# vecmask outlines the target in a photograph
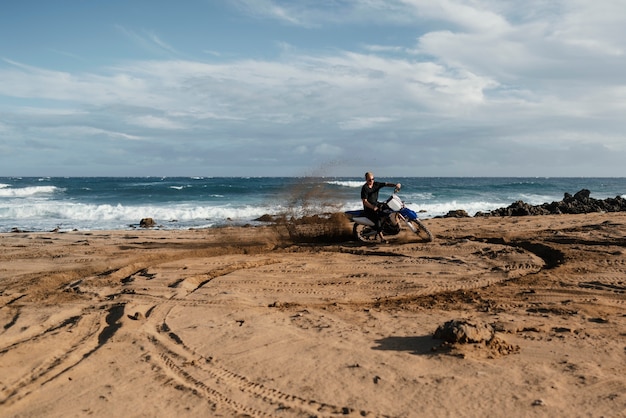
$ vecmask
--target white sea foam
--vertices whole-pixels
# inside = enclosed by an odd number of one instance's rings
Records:
[[[355,188],[359,188],[364,185],[364,181],[328,181],[325,183],[332,185],[336,185],[344,187]]]
[[[402,199],[421,201],[428,201],[433,199],[434,197],[433,193],[429,192],[419,192],[421,193],[416,193],[408,194]]]
[[[460,203],[456,201],[432,203],[408,201],[405,201],[405,206],[418,213],[420,218],[431,218],[445,215],[449,212],[455,210],[465,210],[470,216],[474,216],[478,212],[487,212],[509,205],[504,205],[496,203],[480,201]],[[362,205],[359,201],[347,203],[342,207],[341,211],[355,210],[362,209]]]
[[[526,203],[533,205],[540,205],[544,203],[549,203],[549,202],[561,200],[561,198],[557,198],[553,196],[546,195],[528,194],[523,193],[517,196],[511,196],[510,203],[505,206],[507,206],[515,201],[520,200],[524,201]]]
[[[499,208],[503,206],[502,204],[479,201],[475,202],[468,202],[460,203],[456,201],[452,201],[448,202],[423,204],[418,204],[408,203],[406,206],[417,212],[422,217],[433,217],[445,215],[451,211],[458,210],[462,210],[467,211],[468,215],[473,216],[478,212],[488,212]]]
[[[158,223],[167,225],[172,228],[202,227],[230,222],[239,223],[246,223],[265,214],[275,215],[286,209],[281,207],[245,206],[240,207],[224,206],[201,206],[190,204],[182,204],[163,206],[149,205],[133,206],[101,204],[101,205],[69,202],[65,201],[34,201],[28,200],[20,203],[12,202],[8,204],[0,203],[0,232],[6,232],[15,227],[20,229],[49,230],[61,225],[68,229],[115,229],[124,228],[138,223],[143,218],[151,217]]]
[[[13,188],[8,185],[2,185],[6,187],[0,187],[0,198],[5,197],[13,198],[18,197],[29,197],[41,195],[49,195],[54,193],[60,189],[54,186],[34,186],[19,188]]]
[[[37,203],[29,202],[28,204],[5,207],[0,206],[0,218],[27,219],[32,219],[44,217],[57,219],[98,221],[103,220],[114,220],[137,221],[145,217],[150,217],[166,221],[171,220],[186,220],[209,219],[218,220],[230,218],[235,219],[249,219],[272,211],[270,207],[248,206],[243,207],[178,205],[166,206],[136,206],[112,205],[106,204],[102,205],[62,202],[48,202]]]

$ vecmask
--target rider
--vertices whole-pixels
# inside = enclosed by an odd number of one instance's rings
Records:
[[[396,184],[391,183],[374,181],[374,174],[368,171],[365,175],[366,182],[361,189],[361,197],[363,204],[364,212],[365,216],[374,222],[379,235],[382,241],[384,238],[381,229],[382,229],[379,215],[378,194],[379,190],[384,187],[394,187],[399,190],[401,186],[400,182]]]

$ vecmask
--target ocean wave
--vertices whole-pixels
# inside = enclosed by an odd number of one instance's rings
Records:
[[[12,198],[17,197],[29,197],[41,195],[50,195],[60,190],[60,189],[54,186],[33,186],[21,188],[11,188],[10,185],[1,185],[6,187],[0,187],[0,197],[8,197]]]
[[[359,188],[363,186],[364,182],[362,181],[327,181],[326,184],[332,185],[336,185],[344,187],[355,188]]]
[[[150,217],[164,221],[177,220],[188,221],[206,219],[220,220],[225,219],[250,219],[268,213],[277,213],[282,208],[276,208],[253,206],[232,207],[226,206],[200,206],[184,205],[162,206],[151,205],[139,206],[132,206],[103,204],[99,205],[92,204],[61,202],[51,202],[47,201],[38,203],[18,204],[0,206],[0,220],[11,219],[15,220],[44,219],[86,220],[95,222],[112,220],[137,221],[146,217]]]
[[[420,218],[429,218],[447,215],[450,211],[463,210],[467,212],[469,216],[473,216],[479,212],[487,212],[509,205],[503,205],[499,203],[479,201],[469,202],[448,201],[448,202],[429,203],[425,204],[406,202],[405,205],[411,209],[417,212]]]
[[[0,232],[7,232],[14,228],[39,231],[51,230],[60,227],[66,230],[76,229],[83,230],[122,229],[138,224],[142,218],[152,218],[158,223],[172,229],[208,227],[218,225],[249,223],[264,215],[284,215],[288,217],[300,217],[306,215],[325,213],[329,211],[327,206],[291,207],[287,205],[249,205],[233,206],[228,204],[217,206],[191,204],[153,205],[142,205],[134,206],[118,204],[93,204],[46,200],[44,201],[29,201],[0,203]]]
[[[561,200],[562,199],[555,197],[557,196],[543,195],[522,193],[516,196],[510,196],[511,203],[520,200],[524,201],[526,203],[533,205],[538,205],[549,202]]]
[[[405,194],[407,200],[414,200],[414,199],[418,201],[427,200],[433,200],[435,196],[432,192],[419,192],[415,193]]]

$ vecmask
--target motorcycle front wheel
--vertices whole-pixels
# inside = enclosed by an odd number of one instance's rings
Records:
[[[376,230],[369,226],[355,223],[353,227],[353,234],[356,239],[361,242],[372,243],[377,242],[378,238],[378,233],[377,235]]]
[[[406,220],[406,222],[411,231],[412,231],[423,240],[428,242],[432,242],[434,238],[430,230],[418,219],[412,220]]]

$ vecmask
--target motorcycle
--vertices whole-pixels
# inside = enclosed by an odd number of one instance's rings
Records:
[[[380,217],[381,227],[381,231],[384,236],[393,236],[398,235],[404,226],[423,240],[429,242],[433,241],[433,235],[418,217],[416,212],[406,207],[404,203],[396,193],[399,190],[395,190],[393,194],[385,201],[380,203],[378,211]],[[354,223],[353,228],[353,234],[356,239],[362,242],[376,242],[380,239],[383,240],[378,231],[376,230],[374,221],[364,215],[364,210],[353,210],[344,212],[347,217]]]

